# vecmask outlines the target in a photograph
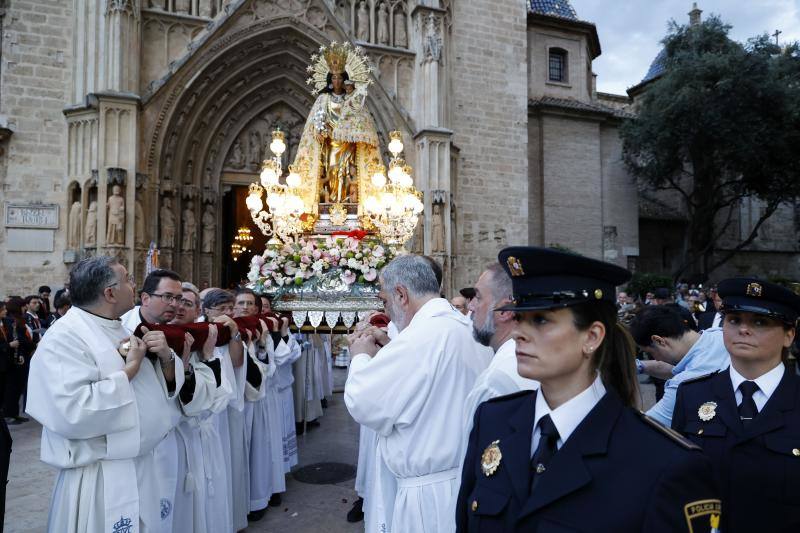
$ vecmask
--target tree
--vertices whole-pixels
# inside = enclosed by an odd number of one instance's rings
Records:
[[[624,162],[644,191],[676,190],[682,198],[688,223],[680,266],[672,275],[676,280],[689,272],[705,281],[710,273],[754,241],[759,229],[783,202],[790,202],[800,195],[800,158],[796,156],[800,141],[800,55],[797,42],[781,49],[765,35],[754,38],[742,45],[727,38],[730,27],[716,17],[711,17],[699,25],[679,26],[673,22],[664,43],[666,54],[665,73],[646,88],[637,117],[629,120],[621,128]],[[756,197],[764,201],[765,209],[750,233],[730,249],[721,252],[716,245],[735,219],[736,209],[745,197]]]

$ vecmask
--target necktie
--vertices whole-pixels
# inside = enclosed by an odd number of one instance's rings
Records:
[[[557,451],[557,442],[559,435],[556,427],[552,421],[550,415],[545,415],[539,420],[538,425],[540,432],[540,439],[536,450],[531,460],[531,483],[530,488],[532,493],[541,476],[545,471],[547,465],[552,457]]]
[[[747,425],[758,415],[758,410],[754,400],[753,399],[753,394],[760,389],[754,381],[745,381],[740,384],[739,389],[742,395],[742,401],[739,406],[738,411],[743,425]]]

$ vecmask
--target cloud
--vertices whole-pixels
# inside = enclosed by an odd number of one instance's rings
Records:
[[[682,24],[687,22],[692,2],[683,0],[570,0],[580,19],[594,23],[598,30],[602,51],[601,56],[594,61],[593,68],[597,76],[598,91],[625,94],[626,89],[638,83],[645,75],[652,61],[661,49],[660,42],[666,34],[668,22],[673,19]],[[700,0],[697,5],[703,12],[703,18],[713,14],[719,15],[723,21],[733,26],[730,35],[734,40],[742,41],[765,32],[771,34],[777,29],[783,32],[780,36],[780,43],[800,40],[800,0]]]

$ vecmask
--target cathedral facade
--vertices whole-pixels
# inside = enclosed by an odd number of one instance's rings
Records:
[[[602,53],[595,25],[581,20],[565,0],[235,0],[0,0],[2,70],[0,74],[0,181],[5,210],[0,240],[1,294],[26,294],[44,282],[58,287],[73,263],[86,255],[109,254],[119,257],[140,283],[150,243],[159,249],[159,262],[202,286],[230,285],[242,278],[229,253],[234,232],[250,217],[243,203],[247,185],[257,178],[271,132],[278,126],[286,135],[286,161],[291,161],[314,98],[306,82],[309,59],[323,43],[348,41],[365,49],[373,65],[375,78],[367,102],[385,151],[389,131],[401,130],[417,188],[424,193],[425,214],[408,248],[436,257],[445,267],[447,293],[471,283],[502,246],[520,244],[557,245],[633,268],[665,269],[669,237],[658,233],[660,214],[643,214],[639,191],[622,164],[618,126],[633,110],[630,96],[597,93],[592,61]],[[774,270],[799,277],[796,235],[793,239],[765,244],[764,275]]]

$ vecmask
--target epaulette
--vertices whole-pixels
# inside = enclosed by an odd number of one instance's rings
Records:
[[[676,431],[661,424],[640,411],[638,413],[643,422],[652,428],[658,431],[668,438],[686,449],[693,450],[702,450],[702,448],[692,442]]]
[[[692,383],[704,380],[709,378],[719,373],[720,369],[715,371],[704,375],[698,376],[684,380],[680,383],[681,385],[686,384]]]
[[[506,395],[492,398],[486,401],[485,403],[492,403],[499,402],[516,399],[517,398],[528,395],[535,391],[529,390],[523,390],[521,391]]]

